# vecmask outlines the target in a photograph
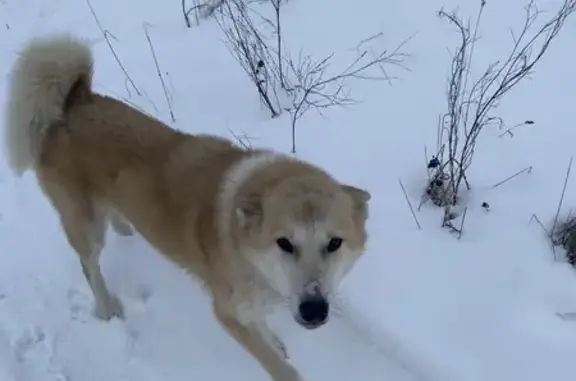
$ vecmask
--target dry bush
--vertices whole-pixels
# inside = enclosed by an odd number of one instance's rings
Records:
[[[576,267],[576,216],[570,214],[564,219],[558,222],[555,229],[552,232],[551,239],[553,245],[562,247],[566,252],[565,256],[567,261],[573,266]]]
[[[525,7],[524,23],[519,33],[512,33],[512,46],[507,56],[490,64],[477,79],[471,78],[471,72],[474,65],[474,49],[477,43],[483,12],[487,3],[482,0],[473,27],[469,22],[465,22],[454,12],[448,13],[443,10],[439,11],[439,17],[446,20],[457,29],[460,40],[451,61],[451,68],[448,78],[447,103],[447,111],[439,118],[436,154],[428,161],[429,182],[420,205],[430,200],[445,209],[444,222],[454,219],[452,207],[458,203],[462,189],[470,190],[470,183],[467,177],[467,171],[472,163],[479,135],[486,127],[493,126],[504,128],[504,121],[495,112],[505,95],[524,79],[529,78],[534,71],[536,65],[546,53],[568,18],[576,9],[576,0],[565,0],[559,9],[548,19],[541,21],[543,14],[532,0]],[[512,127],[533,123],[531,120]],[[512,128],[508,128],[505,133],[511,132]]]
[[[296,133],[298,121],[309,111],[313,110],[323,115],[323,111],[329,108],[353,105],[358,102],[351,95],[352,81],[388,81],[392,79],[384,68],[384,65],[394,65],[402,67],[407,54],[402,52],[403,43],[391,51],[383,50],[376,52],[371,49],[358,47],[358,56],[340,72],[330,73],[334,53],[316,61],[312,56],[300,53],[297,60],[289,58],[285,89],[290,98],[291,104],[285,108],[290,114],[291,118],[292,138],[292,152],[296,153]],[[373,40],[382,35],[380,34],[364,41]]]
[[[273,118],[281,115],[281,109],[277,93],[277,89],[279,81],[277,57],[270,47],[261,29],[256,26],[253,13],[248,4],[241,0],[224,0],[214,15],[215,19],[226,37],[226,44],[229,49],[255,86],[261,100]]]
[[[292,129],[292,152],[296,151],[296,124],[308,111],[313,110],[322,113],[327,108],[350,105],[357,102],[350,96],[352,80],[390,81],[392,78],[386,74],[385,65],[402,66],[406,56],[402,49],[407,40],[392,50],[363,48],[366,45],[382,37],[382,33],[363,40],[357,47],[358,55],[343,71],[335,73],[331,70],[334,53],[317,61],[312,55],[300,53],[297,58],[292,57],[284,52],[281,21],[281,10],[283,5],[281,0],[267,0],[272,9],[272,17],[268,18],[253,9],[248,2],[241,0],[223,0],[214,15],[226,38],[226,45],[254,84],[263,104],[273,117],[278,117],[284,110],[290,114]]]

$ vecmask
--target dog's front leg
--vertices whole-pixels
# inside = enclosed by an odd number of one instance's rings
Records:
[[[276,348],[266,339],[267,332],[263,332],[261,324],[255,323],[243,324],[233,315],[215,308],[215,314],[218,320],[231,336],[233,336],[261,365],[269,374],[274,381],[303,381],[303,379],[295,368],[287,362],[281,351]],[[268,330],[269,334],[273,334]]]
[[[286,347],[279,337],[276,334],[272,332],[265,321],[255,323],[256,327],[260,332],[268,343],[278,350],[278,351],[285,359],[289,359]]]

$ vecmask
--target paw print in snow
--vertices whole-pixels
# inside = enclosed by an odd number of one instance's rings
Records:
[[[86,322],[90,313],[92,306],[92,299],[86,294],[76,289],[69,289],[67,293],[68,304],[72,320],[76,320]]]
[[[152,294],[152,291],[150,286],[145,284],[142,284],[138,286],[136,293],[137,299],[139,299],[141,302],[146,303],[150,298]]]
[[[34,327],[27,329],[14,340],[12,344],[13,352],[18,362],[20,363],[24,362],[27,358],[30,352],[34,351],[37,346],[43,343],[46,337],[44,331],[39,327]]]

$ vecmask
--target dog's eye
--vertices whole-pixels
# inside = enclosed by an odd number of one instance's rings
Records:
[[[295,250],[294,246],[293,245],[287,238],[283,237],[276,239],[276,242],[277,245],[283,252],[291,254],[294,254]]]
[[[341,238],[335,237],[336,238],[331,238],[327,246],[326,247],[326,252],[331,253],[333,253],[340,249],[341,245],[342,245],[343,241]]]

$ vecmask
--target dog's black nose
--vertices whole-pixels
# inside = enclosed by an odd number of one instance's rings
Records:
[[[299,312],[302,325],[308,328],[315,328],[323,324],[327,321],[329,313],[329,304],[325,298],[321,297],[313,297],[315,298],[306,299],[301,302],[299,306]]]

